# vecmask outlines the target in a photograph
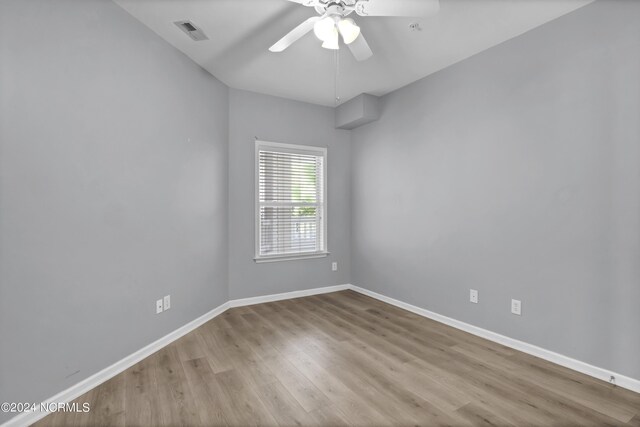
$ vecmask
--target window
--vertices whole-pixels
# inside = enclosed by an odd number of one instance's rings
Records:
[[[327,256],[326,235],[326,148],[304,146],[256,141],[256,254],[254,259],[258,262]]]

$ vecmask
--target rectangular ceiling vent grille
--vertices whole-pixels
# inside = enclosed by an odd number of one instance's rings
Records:
[[[209,39],[202,30],[189,21],[177,21],[173,23],[184,32],[192,39],[195,41],[201,41]]]

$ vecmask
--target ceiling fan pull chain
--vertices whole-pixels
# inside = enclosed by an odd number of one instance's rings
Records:
[[[335,52],[335,66],[334,87],[334,91],[335,105],[337,106],[340,100],[339,93],[339,49],[337,49],[333,52]]]

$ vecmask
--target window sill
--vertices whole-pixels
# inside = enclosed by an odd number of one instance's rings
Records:
[[[322,258],[326,257],[331,253],[327,252],[314,252],[316,253],[298,254],[300,255],[295,254],[285,255],[280,256],[262,257],[257,257],[253,259],[257,263],[264,263],[284,261],[288,261],[306,259]]]

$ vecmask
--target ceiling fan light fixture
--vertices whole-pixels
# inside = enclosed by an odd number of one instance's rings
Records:
[[[323,42],[322,47],[326,49],[334,50],[338,50],[339,48],[339,34],[337,28],[334,27],[330,36]]]
[[[336,27],[335,21],[333,17],[328,16],[315,23],[314,28],[314,32],[317,38],[324,42],[333,38],[333,33],[336,32]]]
[[[360,27],[350,18],[344,18],[339,21],[337,25],[340,33],[342,36],[344,43],[348,45],[355,41],[360,34]]]

